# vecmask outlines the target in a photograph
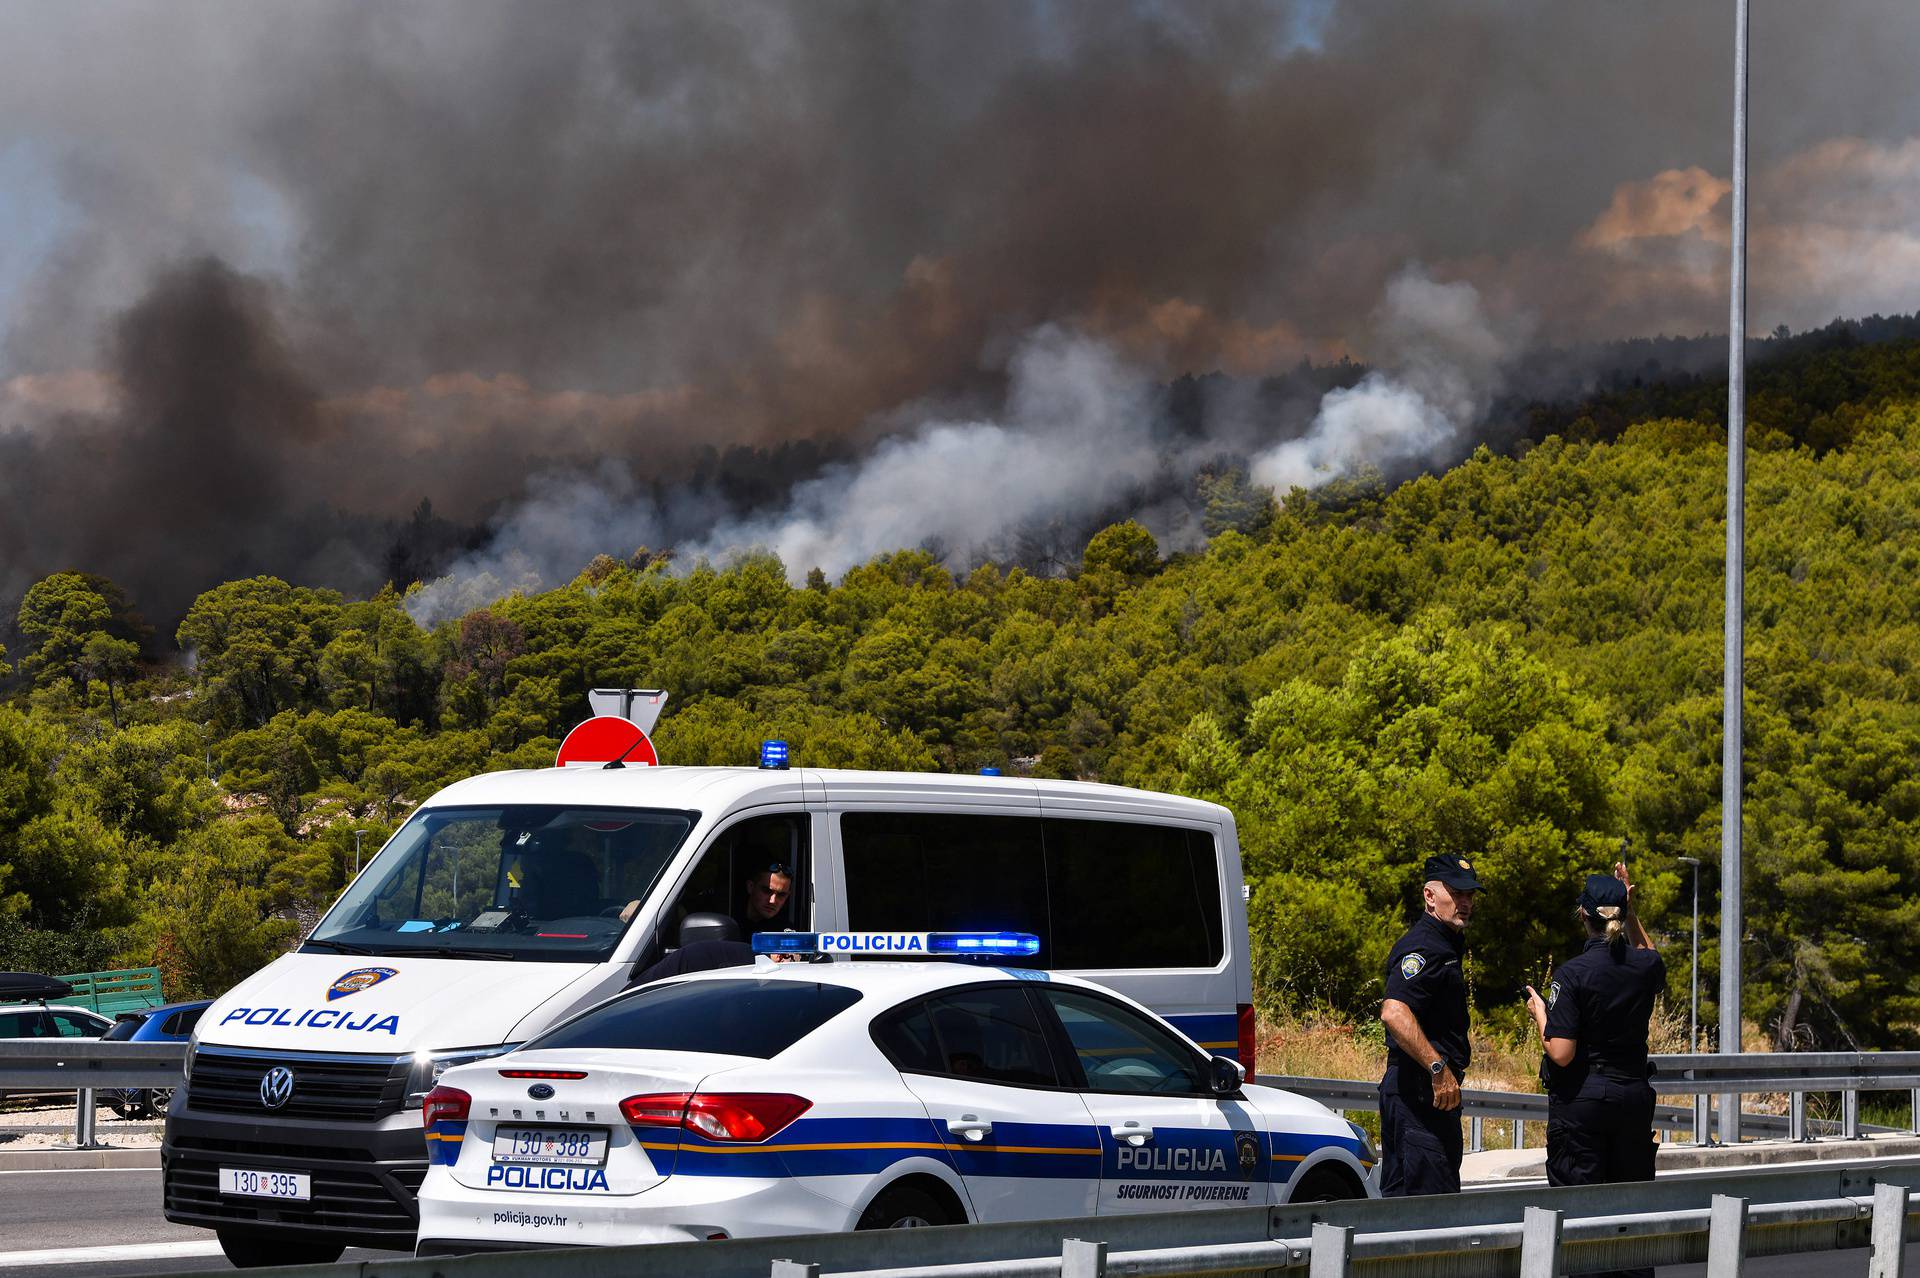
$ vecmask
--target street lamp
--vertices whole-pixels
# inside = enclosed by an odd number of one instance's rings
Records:
[[[1682,856],[1676,859],[1692,867],[1693,892],[1692,919],[1692,949],[1690,977],[1689,1052],[1699,1052],[1698,1032],[1699,912],[1699,879],[1701,862],[1699,858]]]
[[[355,839],[355,864],[354,871],[356,879],[361,867],[361,854],[362,840],[367,831],[363,829],[353,831]]]

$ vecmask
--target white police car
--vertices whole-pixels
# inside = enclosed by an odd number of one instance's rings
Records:
[[[1243,1085],[1239,1066],[1206,1052],[1140,1005],[1086,981],[1045,972],[953,962],[772,962],[764,956],[752,966],[682,976],[623,994],[577,1016],[509,1054],[447,1071],[422,1107],[432,1165],[420,1192],[419,1255],[1063,1217],[1373,1196],[1373,1152],[1361,1131],[1318,1103],[1276,1089]],[[979,954],[1035,942],[1007,934],[788,934],[756,937],[756,946],[864,955]]]

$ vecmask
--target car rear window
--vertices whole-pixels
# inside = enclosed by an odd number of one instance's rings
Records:
[[[642,990],[595,1010],[528,1043],[525,1050],[580,1048],[626,1048],[725,1054],[770,1059],[860,1000],[861,993],[843,986],[787,980],[708,980],[677,983]]]

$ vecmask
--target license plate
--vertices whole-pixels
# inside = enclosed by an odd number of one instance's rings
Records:
[[[597,1166],[605,1163],[608,1141],[607,1129],[586,1129],[503,1127],[496,1130],[493,1148],[493,1161],[544,1164],[589,1165]]]
[[[255,1171],[223,1168],[219,1171],[221,1193],[231,1195],[305,1201],[311,1200],[311,1179],[310,1174]]]

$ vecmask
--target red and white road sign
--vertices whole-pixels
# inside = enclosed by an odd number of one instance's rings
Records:
[[[631,766],[658,766],[659,758],[650,738],[634,723],[621,717],[602,715],[585,720],[570,731],[560,746],[555,766],[586,763],[606,763],[618,758]]]

